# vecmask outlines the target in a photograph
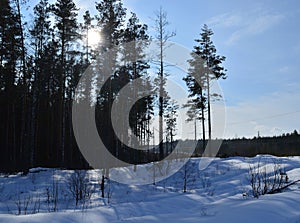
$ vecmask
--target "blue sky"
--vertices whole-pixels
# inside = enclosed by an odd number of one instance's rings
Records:
[[[227,70],[228,78],[219,82],[223,92],[226,109],[226,129],[225,138],[242,137],[254,137],[259,131],[261,135],[278,135],[296,129],[300,132],[300,85],[300,4],[298,0],[278,1],[265,0],[223,1],[213,0],[209,1],[195,0],[124,0],[124,5],[128,10],[136,13],[141,21],[149,25],[150,31],[153,24],[154,12],[160,9],[160,5],[167,12],[170,23],[169,30],[176,30],[177,35],[171,40],[191,50],[194,44],[194,39],[199,37],[203,24],[207,24],[215,33],[212,38],[219,54],[226,56],[226,61],[224,65]],[[94,5],[95,1],[81,0],[74,0],[82,12],[88,9],[95,14]]]
[[[226,123],[225,137],[254,137],[259,131],[261,135],[276,135],[300,129],[300,49],[300,2],[296,0],[284,1],[218,1],[214,0],[210,1],[192,0],[185,1],[177,0],[128,0],[123,2],[129,10],[136,12],[140,19],[148,24],[153,24],[154,12],[161,6],[167,11],[171,30],[176,30],[177,35],[172,40],[192,50],[194,39],[199,37],[200,30],[205,22],[215,32],[213,39],[219,54],[227,56],[224,66],[228,71],[228,79],[219,82],[225,99],[226,111]]]

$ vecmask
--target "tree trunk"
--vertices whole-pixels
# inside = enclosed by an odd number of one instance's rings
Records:
[[[209,74],[206,74],[207,82],[207,98],[208,102],[207,106],[208,110],[208,129],[209,139],[208,146],[209,146],[207,155],[209,156],[213,155],[211,153],[211,137],[212,133],[211,124],[211,112],[210,95],[210,85]]]
[[[202,131],[202,135],[203,145],[202,144],[203,153],[205,151],[206,141],[205,124],[205,117],[204,106],[201,106],[201,117]],[[203,100],[203,92],[201,89],[201,100]]]
[[[164,73],[163,54],[163,31],[162,16],[160,16],[160,41],[160,77],[159,96],[159,152],[161,161],[164,157],[163,140],[163,99],[163,81]]]

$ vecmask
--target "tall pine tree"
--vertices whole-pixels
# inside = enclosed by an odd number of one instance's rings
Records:
[[[79,37],[78,33],[77,14],[78,10],[73,0],[57,0],[53,8],[53,12],[55,16],[55,26],[57,30],[58,40],[60,51],[60,59],[59,70],[57,79],[59,84],[57,95],[57,129],[58,137],[57,146],[62,149],[58,152],[57,156],[60,160],[60,164],[65,162],[65,155],[67,123],[66,119],[71,120],[71,111],[69,107],[66,103],[66,98],[68,94],[70,84],[70,80],[73,77],[72,72],[72,67],[74,64],[74,44],[75,40]]]
[[[191,53],[192,59],[188,61],[190,65],[189,74],[184,79],[186,82],[189,89],[190,93],[189,97],[191,98],[187,105],[190,109],[189,112],[196,112],[201,115],[203,134],[203,146],[205,143],[205,138],[204,115],[204,109],[207,108],[208,119],[208,136],[210,141],[212,137],[211,116],[211,101],[215,94],[211,90],[211,85],[212,81],[221,78],[226,79],[226,69],[222,66],[222,62],[226,60],[224,56],[217,55],[215,47],[211,39],[213,32],[207,25],[204,25],[200,34],[201,38],[194,41],[199,44],[195,46],[193,52]]]

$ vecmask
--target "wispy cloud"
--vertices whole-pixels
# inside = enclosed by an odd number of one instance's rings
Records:
[[[273,27],[279,23],[285,16],[281,14],[276,14],[265,11],[259,10],[255,10],[250,12],[244,13],[238,12],[234,13],[227,13],[216,16],[208,20],[207,22],[211,27],[229,28],[233,30],[229,38],[227,39],[226,44],[230,45],[235,43],[241,39],[247,36],[252,36],[260,34]]]
[[[227,44],[232,44],[236,42],[240,39],[246,36],[253,35],[261,34],[262,33],[276,24],[284,17],[280,15],[264,15],[256,18],[252,18],[251,21],[247,21],[247,18],[245,22],[237,31],[233,32],[229,39],[228,38]]]
[[[242,21],[242,17],[240,15],[231,13],[225,13],[211,18],[206,22],[207,24],[214,27],[216,26],[229,27],[239,26],[240,25]]]

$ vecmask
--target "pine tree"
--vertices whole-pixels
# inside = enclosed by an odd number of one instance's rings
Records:
[[[103,47],[107,49],[112,48],[118,44],[121,40],[122,26],[124,22],[126,14],[126,10],[123,6],[122,2],[119,0],[103,0],[98,3],[96,3],[96,9],[97,9],[99,13],[96,17],[97,21],[98,21],[98,25],[101,30],[102,38],[103,42],[102,43]]]
[[[84,23],[82,24],[81,25],[82,30],[83,28],[84,34],[82,35],[85,39],[85,49],[86,65],[88,66],[90,63],[90,54],[89,47],[90,49],[89,38],[89,33],[92,28],[93,27],[92,22],[94,19],[91,15],[89,11],[86,11],[84,15],[83,14]]]
[[[58,0],[53,7],[53,12],[55,16],[55,26],[57,30],[58,39],[60,50],[60,62],[58,76],[58,81],[59,85],[58,92],[58,103],[57,101],[58,109],[58,118],[57,122],[58,130],[57,128],[58,136],[58,145],[61,149],[57,156],[63,164],[65,160],[65,145],[67,124],[66,118],[69,118],[70,114],[70,109],[66,110],[66,96],[70,90],[65,86],[69,86],[69,82],[72,77],[71,69],[74,64],[74,50],[71,48],[75,40],[79,37],[78,33],[77,14],[78,10],[73,0]]]
[[[205,111],[207,103],[207,98],[205,94],[205,73],[204,62],[200,55],[199,48],[194,46],[194,50],[191,54],[191,58],[192,59],[188,60],[190,66],[188,72],[187,76],[183,79],[186,83],[186,84],[189,89],[189,98],[192,98],[183,106],[188,109],[187,113],[188,117],[187,122],[193,121],[196,123],[197,120],[201,120],[202,128],[203,152],[205,148],[206,137],[205,130]],[[197,140],[196,135],[194,140]],[[195,135],[196,133],[196,126],[195,128]]]
[[[201,39],[194,40],[200,44],[198,50],[199,50],[199,54],[204,61],[206,62],[207,70],[205,73],[207,96],[208,121],[209,140],[211,140],[212,129],[211,126],[211,96],[213,95],[211,92],[211,81],[221,78],[225,79],[226,77],[226,69],[225,69],[221,66],[222,62],[226,59],[224,56],[217,55],[216,53],[216,49],[210,37],[214,34],[212,30],[208,28],[209,27],[205,24],[202,29],[201,38]]]
[[[170,139],[171,147],[170,151],[167,150],[167,154],[171,153],[173,149],[174,136],[176,135],[176,130],[178,114],[177,111],[179,109],[179,105],[177,104],[175,100],[171,100],[166,109],[165,116],[164,114],[166,125],[166,130],[167,134],[166,138],[168,139],[167,142],[168,143]]]
[[[111,111],[113,102],[117,93],[118,87],[114,83],[116,76],[116,70],[118,66],[117,61],[118,49],[118,45],[122,40],[122,26],[123,28],[126,14],[126,10],[120,0],[102,0],[96,3],[96,8],[98,12],[96,16],[97,26],[101,31],[101,42],[97,52],[99,56],[97,62],[97,72],[93,78],[100,82],[107,78],[106,82],[102,87],[100,93],[98,90],[98,86],[94,86],[96,89],[97,95],[96,118],[98,131],[104,144],[109,151],[116,157],[118,153],[117,142],[117,138],[114,133],[111,120]],[[107,178],[109,175],[109,168],[106,168],[103,173]],[[106,161],[104,156],[99,162],[105,163]]]
[[[40,0],[40,1],[34,8],[34,15],[35,17],[33,22],[33,26],[30,32],[32,38],[32,42],[31,44],[34,48],[35,52],[34,53],[35,58],[41,58],[45,48],[49,41],[47,40],[50,38],[51,30],[50,25],[51,27],[50,16],[50,6],[48,2],[48,0]]]
[[[52,63],[49,61],[43,61],[45,60],[44,56],[46,47],[49,44],[48,39],[50,36],[51,29],[50,28],[50,8],[47,0],[41,0],[34,8],[34,16],[33,26],[30,31],[31,39],[31,44],[34,49],[34,52],[30,59],[32,63],[29,63],[31,71],[31,83],[32,87],[31,94],[32,101],[31,102],[31,109],[30,140],[30,162],[33,167],[40,158],[40,152],[39,148],[46,148],[46,145],[38,145],[38,137],[41,137],[41,135],[46,133],[42,131],[38,132],[36,131],[42,126],[46,127],[46,125],[41,125],[40,118],[43,114],[41,111],[41,96],[46,94],[44,94],[47,85],[45,76],[51,71],[49,70],[46,72],[43,71],[45,63]],[[42,99],[49,101],[45,97]]]
[[[34,166],[43,166],[56,167],[60,165],[57,151],[61,149],[57,144],[57,125],[58,123],[56,119],[57,115],[57,104],[58,82],[59,62],[59,44],[53,29],[53,25],[51,22],[51,12],[53,9],[48,0],[41,0],[34,8],[33,26],[30,30],[31,38],[31,45],[34,50],[31,66],[32,64],[32,106],[31,113],[32,118],[31,137],[31,157]]]
[[[119,77],[122,82],[121,87],[126,84],[130,84],[134,97],[127,99],[132,101],[139,97],[141,93],[141,89],[151,91],[152,87],[147,77],[147,71],[150,67],[147,61],[145,61],[144,49],[149,45],[149,37],[147,34],[147,27],[145,24],[141,24],[135,13],[131,13],[131,17],[129,18],[125,31],[124,29],[123,38],[124,45],[122,48],[122,62],[124,65],[121,70]],[[150,139],[145,139],[150,136],[148,125],[150,121],[153,109],[152,105],[153,101],[153,97],[150,95],[137,101],[132,108],[130,112],[130,126],[133,131],[133,133],[139,140],[139,142],[135,142],[133,148],[136,148],[140,146],[145,146]],[[141,151],[134,153],[134,163],[140,162],[140,158],[137,158],[137,154],[141,154]],[[129,131],[124,128],[125,135]]]
[[[190,65],[189,74],[183,79],[185,80],[190,92],[189,97],[191,98],[186,106],[189,107],[189,114],[194,113],[200,115],[200,119],[202,120],[203,138],[203,146],[205,146],[205,133],[204,116],[205,110],[207,107],[208,121],[208,128],[209,140],[211,140],[212,133],[211,120],[211,101],[213,96],[219,96],[211,92],[211,81],[221,78],[226,79],[226,70],[221,65],[224,60],[225,62],[225,57],[216,54],[216,49],[211,39],[213,32],[207,25],[204,25],[201,34],[201,38],[195,40],[198,45],[194,47],[192,54],[191,52],[192,59],[188,61]],[[197,118],[196,116],[194,117],[190,116],[190,118]]]

